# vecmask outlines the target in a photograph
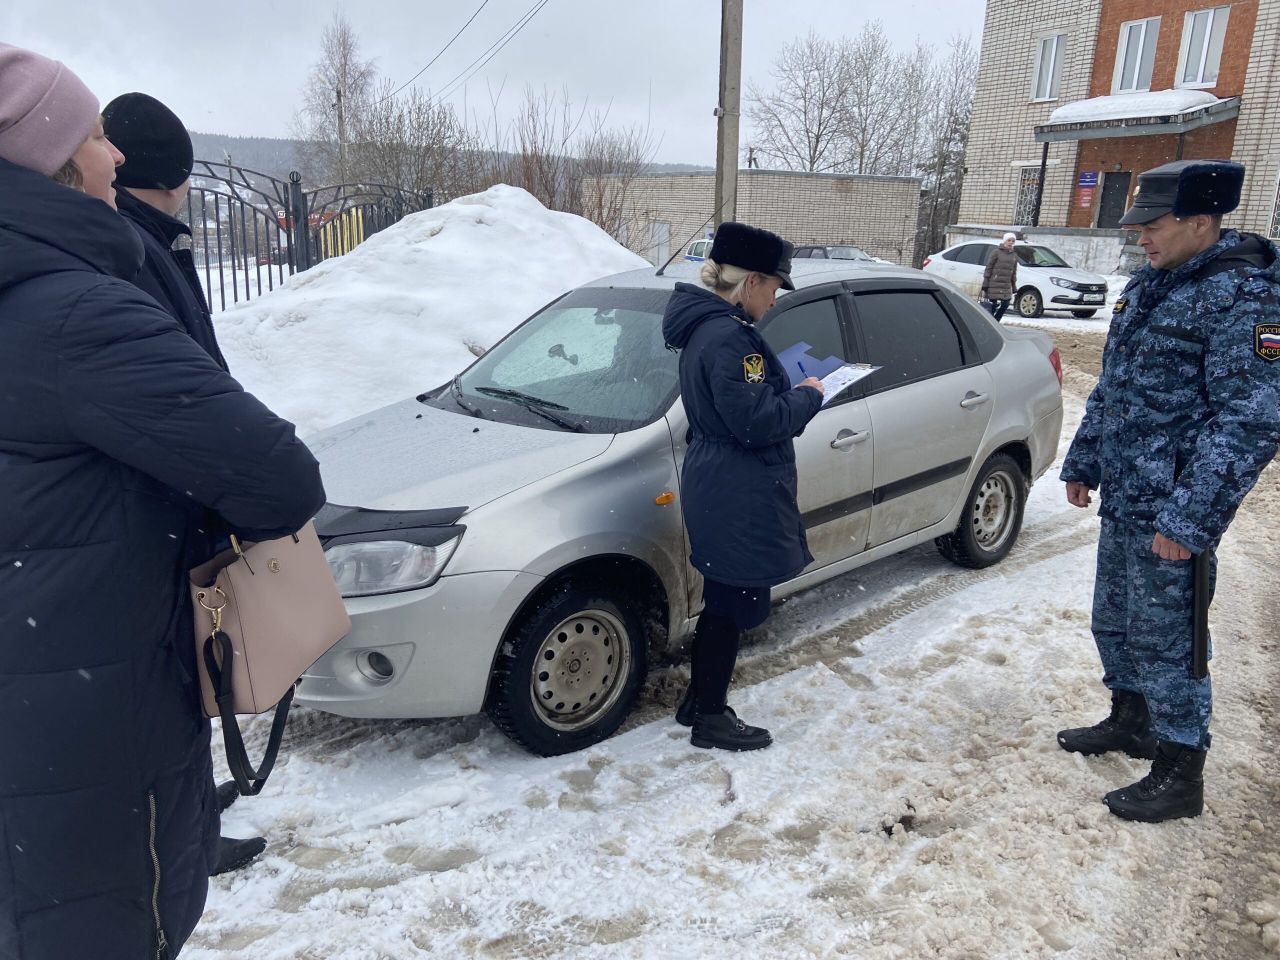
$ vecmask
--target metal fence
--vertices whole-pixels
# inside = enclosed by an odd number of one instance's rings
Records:
[[[264,294],[283,283],[286,278],[331,257],[343,255],[374,234],[414,212],[434,206],[432,192],[421,194],[384,184],[343,184],[305,190],[300,173],[292,171],[287,182],[260,172],[223,163],[196,160],[185,208],[179,215],[192,229],[193,256],[210,306],[217,311]]]

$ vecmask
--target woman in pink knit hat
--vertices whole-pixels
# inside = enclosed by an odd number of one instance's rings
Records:
[[[185,581],[208,509],[246,540],[276,538],[299,529],[324,503],[317,463],[292,429],[241,388],[157,303],[130,283],[142,263],[142,242],[114,208],[114,170],[123,158],[103,135],[97,100],[64,65],[26,50],[0,43],[0,957],[4,960],[164,960],[175,957],[201,916],[217,834],[209,748],[210,730],[196,691],[193,632]]]

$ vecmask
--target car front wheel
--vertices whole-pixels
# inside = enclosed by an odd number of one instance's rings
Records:
[[[579,750],[609,737],[616,731],[633,706],[645,673],[647,645],[637,602],[619,588],[565,581],[524,611],[508,632],[496,663],[486,709],[496,726],[512,739],[537,755],[552,756]]]
[[[959,565],[975,569],[989,566],[1002,560],[1011,550],[1020,531],[1027,494],[1027,481],[1018,463],[1006,454],[995,454],[983,465],[966,500],[959,524],[954,532],[936,539],[935,543],[943,556]]]
[[[1041,316],[1043,311],[1043,302],[1041,296],[1037,290],[1030,286],[1019,291],[1016,296],[1015,303],[1018,314],[1025,318],[1036,318]]]

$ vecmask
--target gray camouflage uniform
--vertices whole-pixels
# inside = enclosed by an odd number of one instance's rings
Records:
[[[1117,303],[1103,357],[1103,370],[1061,471],[1061,479],[1100,489],[1102,528],[1099,542],[1092,626],[1108,688],[1143,693],[1150,709],[1154,736],[1196,749],[1207,748],[1211,700],[1210,680],[1191,678],[1193,562],[1163,560],[1150,549],[1156,531],[1196,554],[1216,546],[1240,504],[1280,445],[1280,350],[1271,346],[1280,329],[1280,250],[1260,237],[1225,230],[1217,244],[1173,271],[1146,268],[1136,274]]]

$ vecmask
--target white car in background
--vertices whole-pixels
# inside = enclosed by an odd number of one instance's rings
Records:
[[[1042,245],[1017,242],[1013,248],[1019,258],[1018,285],[1011,307],[1023,318],[1040,317],[1045,310],[1065,310],[1080,318],[1089,318],[1106,305],[1107,283],[1103,276],[1071,267],[1054,251]],[[926,258],[922,266],[925,271],[945,278],[975,298],[980,298],[984,271],[991,253],[999,244],[993,240],[974,240],[955,245]]]

